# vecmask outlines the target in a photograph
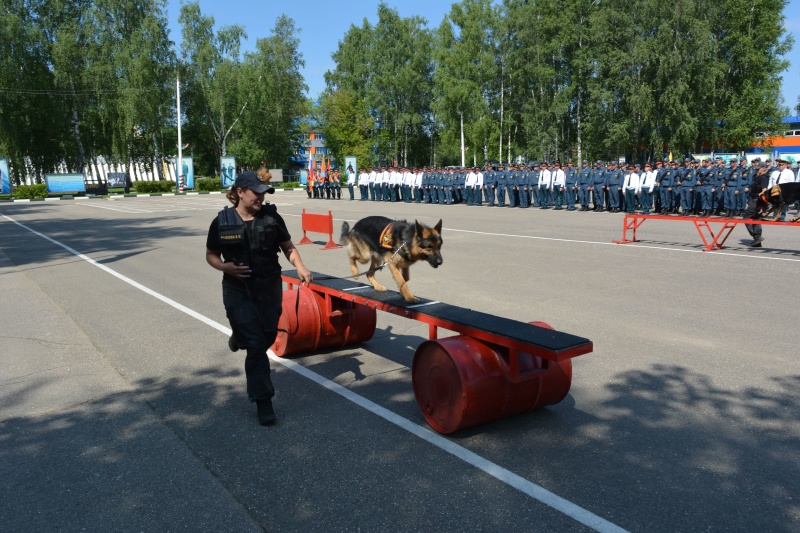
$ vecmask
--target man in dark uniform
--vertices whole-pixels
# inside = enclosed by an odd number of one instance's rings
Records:
[[[724,188],[731,170],[726,167],[724,161],[721,157],[716,157],[716,165],[712,170],[711,182],[712,180],[711,210],[710,214],[719,215],[723,209],[724,199]]]
[[[739,181],[739,185],[737,189],[739,193],[736,198],[736,211],[733,216],[742,216],[748,205],[750,186],[755,175],[755,169],[753,165],[748,165],[748,160],[743,156],[740,160],[741,175]]]
[[[589,210],[591,185],[592,181],[591,169],[588,164],[588,160],[582,160],[582,167],[578,173],[578,200],[581,205],[580,211],[588,212]]]
[[[699,169],[695,172],[696,179],[695,184],[695,195],[697,199],[695,203],[699,205],[699,215],[703,217],[710,215],[712,207],[712,196],[714,175],[717,169],[711,166],[710,159],[704,158]]]
[[[624,178],[624,174],[618,167],[618,163],[615,161],[610,161],[607,173],[607,180],[606,184],[608,193],[608,211],[612,213],[616,213],[620,212],[620,205],[622,194],[622,189]]]
[[[755,176],[751,184],[749,193],[750,199],[746,210],[743,217],[745,219],[757,219],[761,217],[757,210],[758,199],[759,195],[766,191],[769,185],[769,176],[766,163],[758,163]],[[745,224],[747,230],[754,239],[750,246],[753,247],[762,247],[762,228],[760,224],[755,225],[749,224]]]
[[[483,192],[485,199],[490,207],[495,206],[495,198],[496,174],[492,167],[487,164],[486,169],[483,173],[484,175]]]
[[[538,191],[538,187],[539,177],[541,173],[541,168],[539,162],[533,162],[533,169],[529,176],[529,185],[531,201],[531,205],[534,207],[540,207],[540,200]]]
[[[575,211],[576,198],[578,194],[578,171],[574,166],[574,162],[570,159],[567,163],[567,167],[565,171],[566,180],[565,191],[567,202],[567,211]]]
[[[449,187],[450,182],[449,173],[449,169],[442,167],[439,175],[438,184],[439,204],[444,206],[447,202],[447,194]]]
[[[594,207],[593,211],[600,212],[604,212],[604,196],[606,188],[606,169],[603,168],[603,162],[599,160],[595,162],[595,167],[592,173],[592,180],[590,189],[593,193]]]
[[[496,176],[496,182],[497,204],[500,207],[505,207],[506,176],[506,173],[502,164],[500,164],[497,171]]]
[[[742,176],[742,171],[738,166],[738,161],[735,157],[730,160],[730,166],[725,174],[725,182],[724,180],[722,195],[724,215],[728,217],[734,216],[739,193],[739,187]]]
[[[518,173],[517,183],[520,205],[521,208],[529,208],[529,180],[530,170],[525,166],[520,166]]]
[[[664,165],[661,161],[656,161],[657,171],[657,179],[658,183],[661,209],[660,214],[666,215],[672,212],[672,203],[673,181],[672,170]]]
[[[682,209],[681,214],[684,216],[692,215],[694,199],[694,190],[696,179],[695,173],[692,167],[691,159],[687,158],[684,161],[684,167],[679,170],[678,184]]]
[[[517,207],[517,185],[518,175],[516,165],[509,165],[509,169],[505,174],[505,182],[506,194],[510,208]]]

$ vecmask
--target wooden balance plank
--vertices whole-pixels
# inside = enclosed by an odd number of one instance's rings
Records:
[[[535,355],[551,361],[561,361],[592,352],[593,343],[585,338],[530,324],[441,302],[420,298],[420,303],[412,304],[406,302],[398,292],[388,290],[384,292],[375,291],[372,286],[349,279],[331,279],[325,274],[313,273],[315,279],[309,288],[321,293],[429,324],[431,340],[436,338],[436,328],[440,327],[485,341]],[[295,270],[282,271],[282,278],[291,288],[300,284]]]

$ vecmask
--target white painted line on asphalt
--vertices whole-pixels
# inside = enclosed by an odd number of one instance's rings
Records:
[[[570,243],[589,244],[609,246],[617,246],[621,248],[632,249],[652,249],[676,252],[695,253],[705,254],[711,256],[728,256],[752,259],[778,260],[783,261],[800,262],[800,259],[769,256],[761,254],[756,255],[734,253],[715,251],[706,252],[702,250],[690,250],[679,248],[633,244],[629,244],[621,245],[616,243],[608,242],[577,240],[546,237],[486,232],[448,228],[448,232],[468,233],[481,235],[539,240]]]
[[[291,360],[279,358],[270,350],[269,355],[270,359],[299,374],[440,449],[563,514],[601,533],[628,533],[624,529],[518,475],[453,442],[442,436],[412,422]],[[232,332],[229,328],[125,276],[60,242],[0,213],[1,217],[42,238],[60,247],[128,284],[229,336]]]
[[[32,233],[60,247],[117,278],[173,307],[178,310],[228,335],[231,335],[231,330],[210,319],[175,301],[121,274],[64,244],[49,237],[31,228],[20,223],[0,212],[0,216],[27,230]]]

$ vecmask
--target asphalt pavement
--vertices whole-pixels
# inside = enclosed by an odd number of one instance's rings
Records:
[[[410,369],[416,347],[428,337],[426,324],[379,312],[376,334],[365,343],[273,362],[278,425],[261,428],[244,391],[243,354],[228,351],[219,273],[204,263],[204,244],[209,224],[226,199],[218,194],[0,204],[0,510],[3,531],[500,531],[800,531],[800,364],[797,359],[797,280],[800,264],[800,228],[764,226],[764,248],[751,250],[744,227],[737,227],[722,252],[705,252],[695,227],[690,222],[648,221],[639,229],[640,243],[615,245],[622,234],[622,214],[311,199],[299,190],[272,196],[296,243],[301,238],[301,210],[334,215],[336,227],[373,214],[443,225],[443,265],[434,271],[426,263],[413,266],[409,284],[415,295],[522,321],[542,320],[562,331],[593,340],[595,351],[574,359],[571,393],[559,405],[441,436],[430,431],[414,400]],[[310,233],[315,244],[299,247],[306,264],[314,271],[341,276],[351,274],[344,250],[321,250],[328,236]],[[377,277],[392,290],[390,275],[382,271]]]

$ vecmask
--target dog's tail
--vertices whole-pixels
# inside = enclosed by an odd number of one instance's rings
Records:
[[[344,221],[342,225],[340,240],[339,244],[343,246],[348,244],[349,239],[350,227],[347,221]]]

